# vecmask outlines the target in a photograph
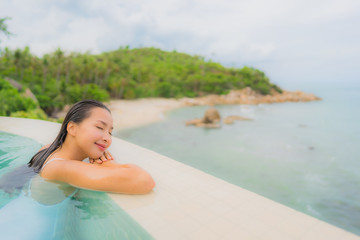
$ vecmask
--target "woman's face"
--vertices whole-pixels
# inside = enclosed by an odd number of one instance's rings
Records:
[[[96,107],[91,110],[90,116],[82,121],[77,127],[75,139],[76,139],[77,144],[85,155],[91,158],[97,158],[101,157],[106,149],[110,146],[112,142],[112,138],[113,122],[111,114],[107,110],[102,108]]]

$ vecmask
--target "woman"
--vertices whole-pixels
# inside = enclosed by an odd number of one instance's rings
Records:
[[[151,176],[145,171],[136,165],[128,164],[119,164],[114,162],[112,157],[106,150],[110,146],[112,141],[111,137],[113,121],[110,110],[102,103],[92,100],[85,100],[74,104],[67,114],[62,125],[58,135],[52,144],[43,148],[31,158],[29,165],[43,178],[49,180],[65,182],[75,187],[109,192],[133,194],[144,194],[149,192],[154,188],[155,184]],[[89,163],[82,161],[87,158],[91,159]]]

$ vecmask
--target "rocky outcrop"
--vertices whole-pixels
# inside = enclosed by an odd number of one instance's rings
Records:
[[[192,98],[193,99],[186,98],[182,99],[183,103],[187,106],[204,105],[208,105],[212,106],[218,104],[252,104],[271,103],[294,102],[304,102],[322,100],[313,94],[305,93],[301,91],[289,92],[291,91],[283,91],[281,94],[273,90],[270,95],[262,95],[252,90],[252,89],[248,87],[241,90],[232,90],[226,95],[209,95],[204,97]]]
[[[226,124],[232,124],[235,122],[233,121],[240,120],[252,120],[252,119],[239,116],[229,116],[225,118],[224,118],[223,122]]]
[[[220,126],[219,122],[220,124],[221,117],[217,109],[213,108],[211,108],[207,110],[206,111],[203,118],[198,118],[186,121],[186,125],[189,126],[189,125],[193,125],[197,127],[214,128],[219,128]],[[232,124],[237,120],[252,120],[252,119],[234,115],[233,115],[225,118],[224,118],[223,122],[226,124]]]
[[[30,98],[38,104],[38,101],[36,97],[29,88],[26,88],[25,92],[22,94],[24,97],[28,97]]]
[[[219,128],[220,126],[218,123],[221,119],[220,115],[217,109],[213,108],[211,108],[207,110],[206,111],[203,118],[201,119],[198,118],[191,120],[186,121],[186,125],[189,126],[189,125],[193,125],[197,127],[214,128]]]
[[[8,77],[3,78],[7,81],[15,88],[20,92],[22,89],[22,85],[15,80]]]
[[[15,88],[20,92],[24,89],[23,88],[22,84],[21,84],[15,80],[8,77],[3,78],[7,81]],[[36,97],[29,88],[26,88],[24,92],[21,95],[25,97],[31,98],[33,100],[38,104],[38,101]]]

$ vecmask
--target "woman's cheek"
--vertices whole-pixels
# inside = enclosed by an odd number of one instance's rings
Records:
[[[92,138],[96,141],[102,140],[102,137],[103,135],[101,131],[96,131],[92,133]]]

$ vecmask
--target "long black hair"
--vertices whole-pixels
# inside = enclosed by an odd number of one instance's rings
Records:
[[[60,131],[57,136],[53,142],[49,147],[42,150],[36,153],[31,159],[28,164],[28,166],[33,168],[35,172],[39,173],[44,163],[49,156],[57,149],[62,146],[64,142],[67,135],[67,126],[70,121],[76,123],[81,123],[85,119],[90,116],[92,108],[99,107],[105,109],[110,112],[112,112],[104,104],[98,101],[94,100],[84,100],[74,104],[68,112],[62,124]]]

